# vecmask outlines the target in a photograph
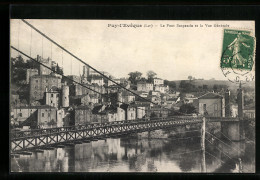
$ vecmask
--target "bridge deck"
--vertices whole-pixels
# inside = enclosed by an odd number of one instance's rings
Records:
[[[202,123],[202,118],[187,117],[185,118],[173,118],[153,120],[149,121],[141,120],[119,121],[117,122],[97,124],[92,124],[77,126],[65,127],[44,129],[40,129],[28,131],[16,132],[11,133],[11,153],[36,149],[40,149],[42,147],[51,146],[57,144],[69,143],[80,140],[93,140],[93,138],[97,139],[102,137],[104,138],[108,137],[112,135],[125,135],[129,133],[134,133],[160,129],[181,125],[185,125],[198,123]]]

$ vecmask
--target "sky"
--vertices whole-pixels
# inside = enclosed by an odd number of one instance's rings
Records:
[[[255,29],[255,25],[254,21],[180,21],[114,20],[46,20],[28,19],[27,21],[65,48],[88,64],[100,71],[105,71],[117,78],[128,77],[128,72],[139,71],[146,77],[146,72],[150,70],[154,71],[159,78],[170,80],[179,80],[188,79],[189,75],[198,78],[209,79],[214,78],[218,80],[227,80],[220,68],[220,60],[222,48],[223,36],[223,31],[224,27],[214,27],[215,24],[228,26],[231,29],[249,29],[254,33]],[[36,58],[37,54],[45,58],[49,57],[64,68],[65,75],[73,74],[77,75],[82,74],[82,64],[43,37],[20,20],[15,19],[11,19],[10,30],[10,44],[15,47],[34,58]],[[18,55],[16,51],[11,50],[11,57],[15,57]],[[120,24],[128,24],[130,27],[114,27]],[[131,27],[134,24],[142,25],[142,27]],[[193,27],[184,27],[180,25],[193,25]],[[152,25],[152,27],[143,27],[146,25]],[[210,27],[205,25],[213,25]]]

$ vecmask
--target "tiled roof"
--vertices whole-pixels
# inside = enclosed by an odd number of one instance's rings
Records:
[[[223,97],[218,94],[210,92],[206,94],[205,94],[198,98],[199,99],[222,99]]]

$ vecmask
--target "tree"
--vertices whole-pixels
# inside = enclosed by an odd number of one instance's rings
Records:
[[[153,71],[152,72],[151,70],[147,72],[147,79],[149,83],[153,83],[152,82],[154,78],[157,74]]]
[[[191,83],[192,77],[193,76],[188,76],[188,78],[190,81]]]
[[[184,104],[180,106],[180,110],[178,110],[182,113],[188,114],[195,113],[196,113],[196,108],[191,104]]]
[[[169,86],[169,88],[174,89],[176,88],[176,83],[173,81],[164,80],[164,85],[168,86],[167,85]]]
[[[131,72],[127,75],[129,75],[129,80],[130,80],[132,84],[136,85],[138,80],[140,80],[142,75],[142,73],[137,71],[133,72]]]

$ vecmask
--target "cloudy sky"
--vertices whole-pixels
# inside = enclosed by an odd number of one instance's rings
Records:
[[[78,57],[98,70],[107,72],[118,78],[127,76],[129,72],[138,71],[142,72],[145,77],[147,70],[152,70],[157,73],[157,77],[170,80],[179,80],[186,79],[190,75],[197,78],[226,80],[219,66],[222,47],[223,33],[223,27],[214,27],[214,24],[223,25],[229,25],[229,28],[250,29],[254,32],[254,21],[147,21],[125,20],[40,20],[27,20],[27,21]],[[20,20],[11,20],[10,30],[11,38],[10,36],[11,45],[18,48],[22,51],[34,58],[39,54],[45,58],[50,57],[64,67],[66,75],[71,74],[82,74],[82,64],[67,54],[34,31],[29,28],[25,23]],[[143,27],[111,27],[111,25],[128,24],[140,24]],[[193,27],[177,27],[177,24],[182,25],[193,25]],[[10,56],[14,57],[18,55],[13,49]],[[147,25],[153,25],[153,27],[144,27],[145,23]],[[167,27],[167,24],[174,25],[176,27]],[[207,28],[206,24],[213,25]]]

